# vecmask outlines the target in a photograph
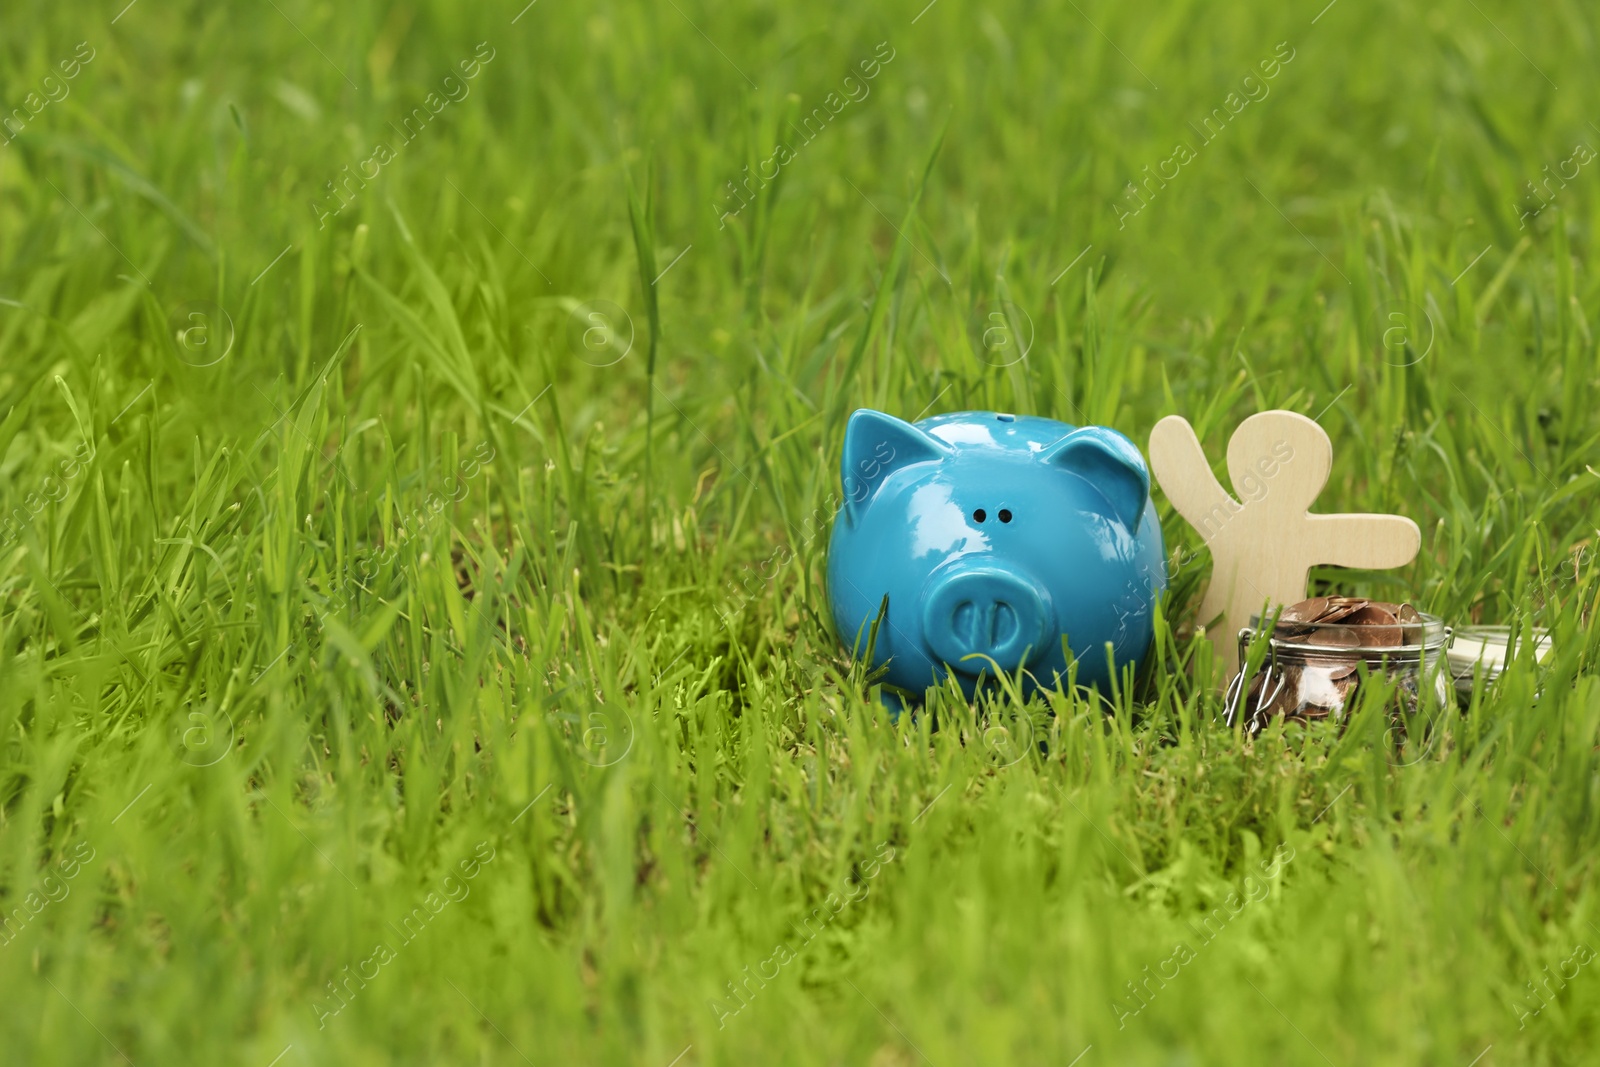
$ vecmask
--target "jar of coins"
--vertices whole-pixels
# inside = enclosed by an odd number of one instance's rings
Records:
[[[1451,702],[1452,690],[1444,653],[1452,634],[1439,618],[1418,611],[1413,606],[1352,597],[1331,596],[1308,599],[1281,610],[1267,635],[1258,617],[1239,632],[1241,670],[1229,686],[1224,715],[1229,726],[1239,723],[1253,736],[1277,718],[1306,722],[1329,719],[1343,723],[1353,705],[1365,664],[1367,678],[1382,673],[1396,688],[1395,718],[1402,728],[1420,715],[1430,720]]]

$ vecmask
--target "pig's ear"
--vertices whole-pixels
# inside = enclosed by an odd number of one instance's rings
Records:
[[[853,521],[874,490],[889,473],[913,463],[939,460],[953,453],[950,446],[905,421],[872,409],[858,409],[850,416],[846,428],[841,467],[846,512]]]
[[[1085,427],[1074,431],[1044,451],[1043,458],[1047,463],[1064,468],[1085,479],[1105,498],[1113,515],[1121,520],[1133,532],[1137,532],[1149,497],[1150,477],[1146,464],[1136,446],[1120,433],[1101,427]]]

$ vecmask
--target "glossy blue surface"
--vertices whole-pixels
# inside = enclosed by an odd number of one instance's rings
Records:
[[[1141,659],[1151,645],[1154,603],[1166,586],[1165,553],[1143,458],[1127,437],[1103,427],[1078,428],[1051,419],[991,412],[964,412],[938,416],[912,424],[877,411],[860,408],[848,421],[842,466],[845,501],[833,527],[828,558],[828,596],[837,630],[845,645],[861,656],[885,595],[889,607],[873,648],[873,667],[888,666],[883,680],[917,697],[951,671],[970,698],[982,676],[1025,667],[1024,689],[1065,681],[1068,663],[1064,643],[1079,661],[1077,683],[1102,686],[1109,680],[1107,643],[1118,668]]]

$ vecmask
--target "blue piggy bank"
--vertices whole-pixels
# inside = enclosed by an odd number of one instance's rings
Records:
[[[872,645],[872,668],[887,668],[881,680],[916,699],[951,673],[970,700],[983,677],[1024,668],[1023,691],[1067,681],[1068,649],[1079,662],[1077,683],[1103,686],[1110,678],[1106,644],[1118,668],[1141,659],[1152,641],[1154,603],[1166,586],[1165,552],[1144,459],[1127,437],[1104,427],[1077,428],[1052,419],[992,412],[942,414],[913,424],[875,410],[859,409],[848,420],[842,460],[844,502],[833,526],[827,568],[829,602],[839,637],[861,657],[886,595],[888,611]]]

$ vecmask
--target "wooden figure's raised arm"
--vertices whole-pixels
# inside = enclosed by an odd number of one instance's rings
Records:
[[[1205,534],[1208,520],[1219,514],[1225,516],[1239,510],[1239,506],[1213,475],[1202,446],[1190,423],[1181,416],[1169,415],[1158,422],[1151,432],[1149,446],[1151,469],[1166,496],[1180,515]]]
[[[1421,546],[1421,531],[1414,521],[1404,516],[1380,514],[1309,514],[1305,534],[1305,547],[1308,558],[1316,563],[1363,569],[1387,569],[1405,566],[1415,558]]]

